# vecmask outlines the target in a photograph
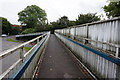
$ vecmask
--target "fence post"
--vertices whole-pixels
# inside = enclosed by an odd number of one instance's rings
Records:
[[[39,43],[39,39],[37,39],[37,43]]]
[[[70,32],[71,28],[69,26],[68,30],[69,28],[69,32],[68,36],[70,39],[71,30]]]
[[[66,29],[65,27],[64,31],[65,37],[66,35]]]
[[[24,46],[20,48],[20,60],[21,58],[23,63],[24,58]]]
[[[116,49],[116,57],[120,56],[119,55],[119,50],[120,50],[118,46]]]
[[[76,27],[74,27],[75,31],[74,29],[74,41],[76,38]]]
[[[63,29],[63,35],[65,35],[65,29]]]
[[[88,31],[89,32],[88,28],[88,24],[86,24],[87,30],[86,38],[88,39],[88,33],[89,35]],[[85,39],[85,42],[83,43],[87,44],[88,42],[89,41]]]

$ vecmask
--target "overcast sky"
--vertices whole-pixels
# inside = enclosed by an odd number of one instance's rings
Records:
[[[12,24],[21,24],[16,20],[18,20],[18,16],[17,14],[29,5],[29,6],[32,5],[36,5],[45,10],[47,14],[47,17],[49,21],[50,22],[58,20],[58,18],[59,18],[65,15],[70,19],[68,20],[73,20],[77,19],[78,15],[82,13],[82,14],[87,13],[93,13],[97,12],[99,14],[105,13],[103,12],[105,11],[101,8],[106,4],[107,4],[106,0],[0,0],[0,16],[7,18]]]

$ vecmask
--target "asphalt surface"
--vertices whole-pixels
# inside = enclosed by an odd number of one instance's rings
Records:
[[[12,42],[5,40],[8,38],[2,38],[2,51],[4,51],[14,47],[20,44],[22,43]]]
[[[41,64],[39,69],[38,78],[58,78],[56,79],[61,78],[66,78],[75,79],[73,78],[78,79],[84,79],[82,80],[86,79],[84,78],[89,79],[87,78],[91,79],[91,77],[88,72],[79,65],[75,59],[74,60],[72,55],[69,54],[71,54],[70,51],[67,50],[58,39],[55,35],[51,34],[49,39],[48,44],[45,51],[44,56],[44,57]]]

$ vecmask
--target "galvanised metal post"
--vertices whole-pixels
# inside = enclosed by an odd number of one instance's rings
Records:
[[[76,38],[76,27],[74,27],[75,31],[74,29],[74,41]]]
[[[70,32],[71,28],[69,26],[68,30],[69,29],[68,37],[70,37],[71,31]]]
[[[116,57],[118,57],[120,52],[118,51],[120,50],[119,45],[116,49]]]
[[[39,43],[39,39],[37,39],[37,43]]]
[[[86,24],[87,30],[86,38],[88,39],[89,33],[89,29],[88,31],[89,27],[88,29],[88,24]],[[89,43],[87,42],[89,41],[85,39],[84,45],[85,44]]]
[[[21,47],[20,52],[20,60],[21,58],[23,63],[24,58],[24,47],[25,46]]]

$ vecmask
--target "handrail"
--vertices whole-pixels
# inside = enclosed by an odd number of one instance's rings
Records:
[[[85,40],[85,42],[89,41],[89,43],[92,43],[90,44],[100,49],[107,50],[112,52],[116,52],[111,54],[115,55],[113,56],[119,57],[120,47],[118,39],[119,25],[120,17],[116,17],[111,19],[99,21],[90,23],[88,23],[80,25],[73,26],[62,29],[58,29],[54,31],[70,37],[76,39],[74,38],[79,39]],[[85,33],[81,31],[81,33],[79,30],[83,30],[85,31]],[[96,34],[93,34],[93,31],[99,31],[94,33]],[[103,28],[104,30],[104,32],[102,32]],[[108,27],[108,31],[107,29],[106,27]],[[105,31],[106,31],[108,32],[105,33]],[[79,28],[79,29],[78,31],[77,29]],[[84,38],[81,37],[85,36],[84,37]],[[99,38],[100,40],[100,41],[98,40]],[[90,26],[93,25],[95,26]],[[93,28],[94,30],[91,29]],[[108,38],[107,36],[108,34]],[[82,34],[83,33],[85,34]],[[110,36],[111,35],[113,36]],[[92,39],[89,39],[90,38]]]
[[[98,41],[87,38],[82,37],[75,35],[77,36],[73,36],[76,40],[83,39],[81,40],[89,41],[97,43],[99,43],[111,46],[116,48],[115,58],[116,57],[118,57],[120,45],[118,44],[111,43]],[[56,33],[58,33],[64,35],[64,34],[61,33],[56,31]],[[69,36],[68,34],[67,36]],[[67,35],[65,35],[65,36],[66,36]]]
[[[18,64],[23,60],[21,59],[20,59],[15,63],[8,69],[2,74],[0,76],[0,80],[2,80],[4,77],[6,75]]]
[[[99,43],[105,44],[118,48],[120,48],[120,45],[111,43],[104,42],[92,40],[93,39],[86,38],[75,36],[75,38],[79,39],[80,38],[84,40],[86,40]]]
[[[108,60],[116,64],[120,65],[120,58],[116,58],[116,57],[110,55],[103,52],[101,52],[99,51],[84,45],[76,41],[62,35],[58,34],[59,35],[72,42],[90,51]]]
[[[40,36],[29,41],[19,45],[20,46],[15,47],[11,49],[6,50],[8,51],[2,52],[0,54],[0,59],[2,59],[4,57],[9,56],[7,55],[12,54],[12,52],[16,51],[16,50],[21,48],[30,43],[33,42],[38,39],[48,34],[44,34]]]
[[[23,49],[24,46],[28,44],[37,40],[37,44],[32,47],[29,51],[24,54],[22,53],[24,52],[20,52],[20,59],[18,59],[15,63],[11,64],[13,65],[11,66],[4,72],[0,75],[0,79],[6,78],[7,77],[8,78],[12,75],[10,74],[14,74],[15,73],[17,69],[19,69],[20,66],[26,63],[26,61],[29,61],[27,63],[30,62],[28,59],[32,60],[35,55],[36,53],[37,55],[37,50],[38,52],[40,48],[45,41],[48,37],[49,33],[46,33],[38,37],[24,43],[12,49],[7,50],[6,52],[0,55],[0,59],[1,59],[6,56],[7,56],[18,49]],[[41,37],[42,39],[39,41],[39,40]],[[28,64],[27,65],[28,67]]]
[[[41,47],[48,37],[48,34],[40,43],[38,47],[33,51],[35,52],[32,52],[32,53],[28,59],[26,59],[16,72],[10,77],[10,80],[13,80],[17,78],[18,79],[20,79],[23,74],[33,59]]]
[[[46,33],[47,32],[40,32],[36,33],[31,33],[27,34],[15,35],[17,37],[27,36],[34,35],[38,35]]]

